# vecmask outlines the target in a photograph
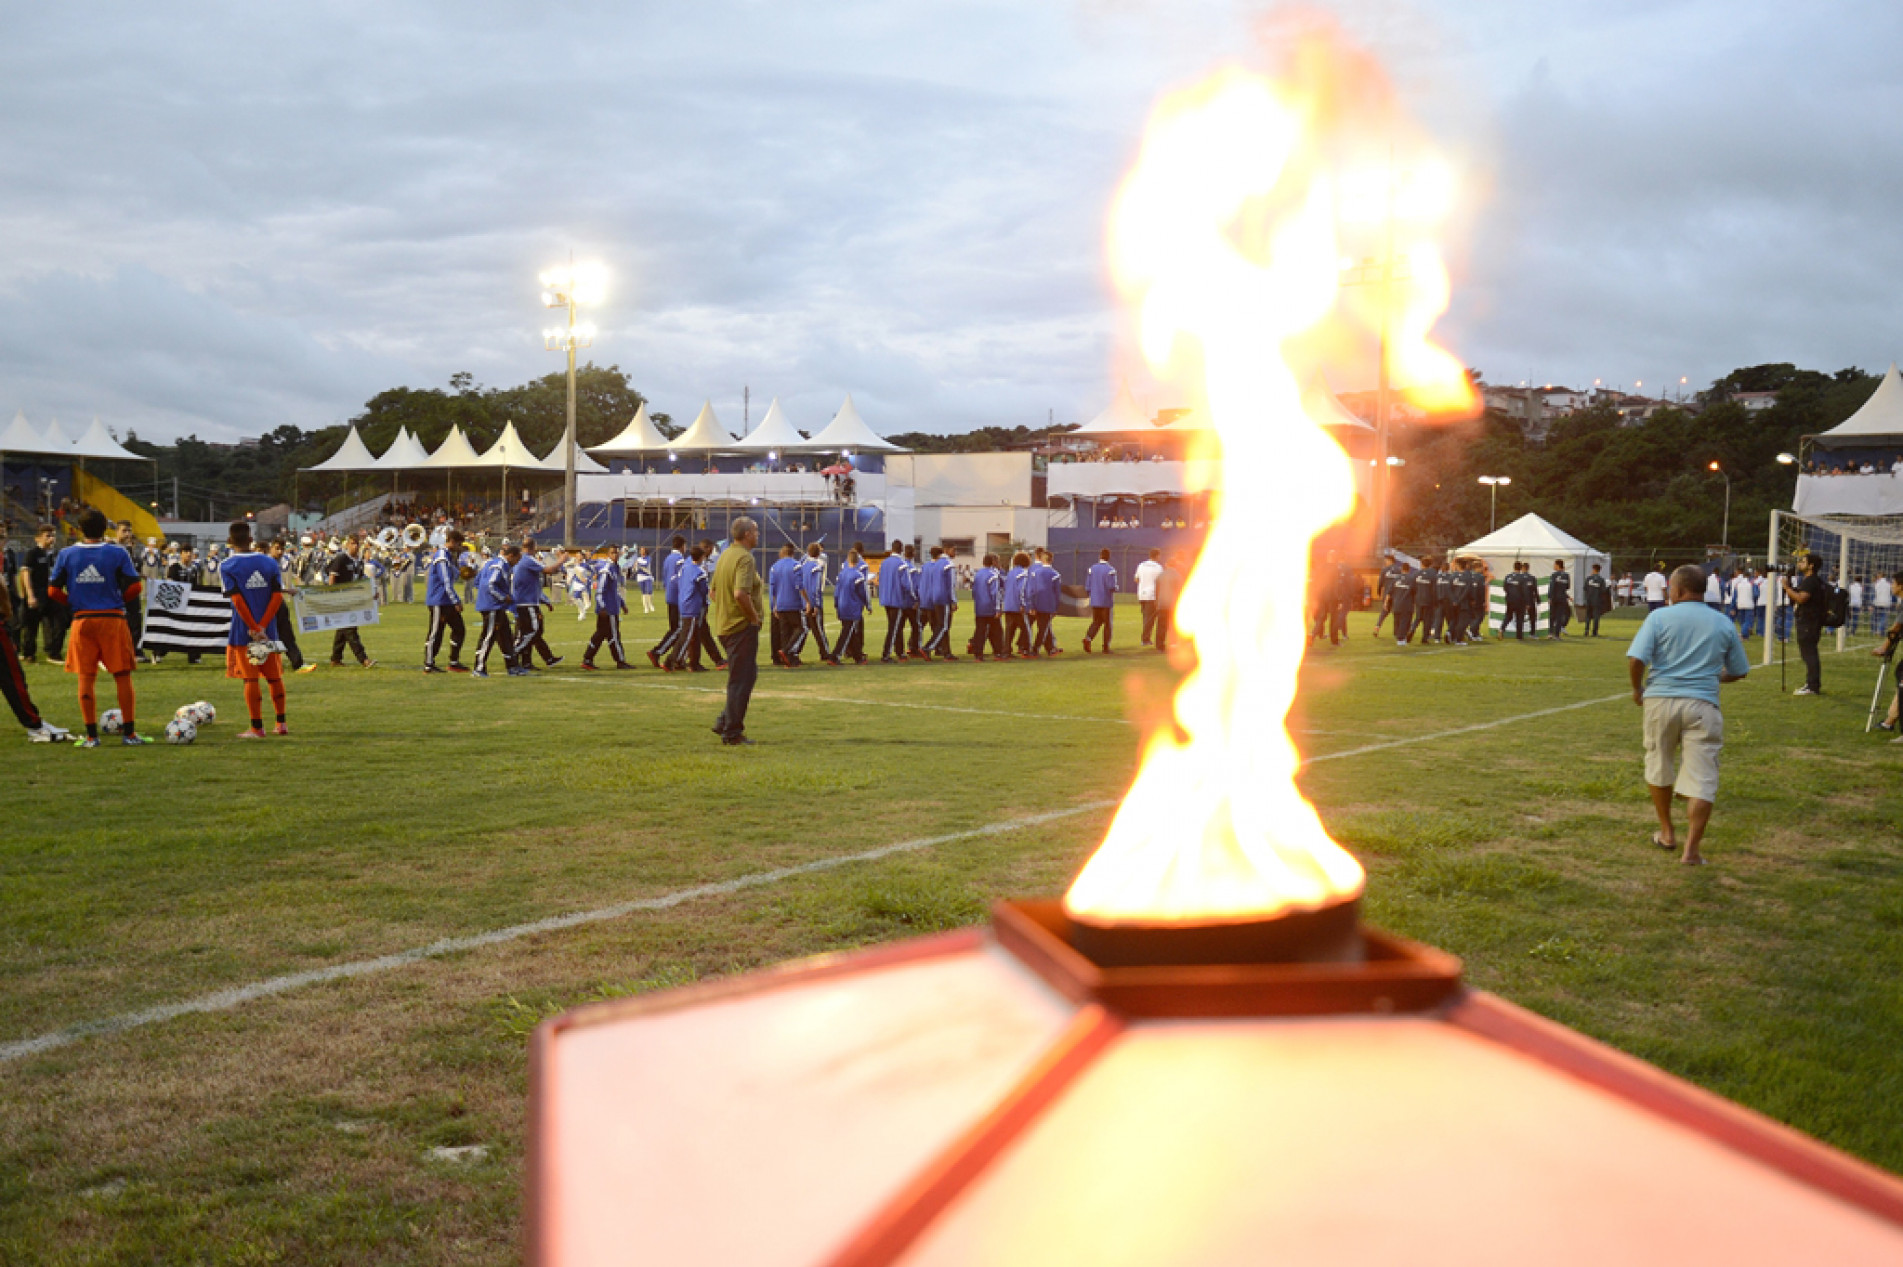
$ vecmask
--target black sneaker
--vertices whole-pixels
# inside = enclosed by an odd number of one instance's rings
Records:
[[[730,735],[723,735],[722,742],[724,746],[754,746],[754,741],[744,735]]]
[[[546,666],[552,668],[564,662],[565,657],[558,656],[550,658],[546,661]]]

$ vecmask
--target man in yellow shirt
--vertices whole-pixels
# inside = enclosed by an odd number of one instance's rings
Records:
[[[710,588],[710,625],[724,652],[728,670],[726,705],[712,728],[727,746],[744,746],[754,742],[745,736],[744,727],[750,696],[757,677],[757,656],[760,629],[766,605],[765,589],[751,552],[760,539],[757,524],[750,517],[735,518],[730,529],[730,542],[714,567]]]

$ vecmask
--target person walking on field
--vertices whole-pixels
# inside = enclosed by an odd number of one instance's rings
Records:
[[[1151,548],[1148,558],[1136,566],[1134,577],[1137,588],[1137,597],[1142,620],[1142,630],[1139,642],[1148,646],[1153,641],[1156,612],[1156,582],[1164,570],[1160,559],[1161,553],[1160,549]]]
[[[761,623],[766,609],[766,593],[751,552],[759,536],[756,521],[743,515],[732,522],[730,543],[713,568],[710,621],[724,653],[729,672],[725,705],[712,728],[726,746],[752,745],[753,741],[745,736],[746,715],[757,674],[757,656]]]
[[[1718,686],[1745,678],[1750,667],[1736,626],[1704,602],[1705,575],[1697,566],[1683,565],[1670,578],[1668,607],[1650,613],[1627,651],[1634,702],[1644,710],[1643,738],[1648,789],[1660,825],[1652,843],[1665,850],[1680,849],[1671,816],[1674,792],[1689,802],[1688,825],[1679,860],[1686,865],[1703,865],[1700,846],[1710,819],[1718,786],[1718,760],[1724,742]]]

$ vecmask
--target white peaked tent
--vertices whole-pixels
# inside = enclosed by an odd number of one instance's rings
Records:
[[[610,474],[610,468],[592,458],[586,450],[577,446],[576,455],[576,471],[578,475],[587,474]],[[565,466],[562,443],[558,442],[547,457],[541,459],[541,467],[546,470],[565,474]]]
[[[700,452],[733,451],[736,447],[734,440],[719,423],[709,401],[704,403],[693,424],[681,435],[665,443],[668,450],[678,452]]]
[[[429,453],[404,425],[389,447],[376,461],[376,470],[397,472],[415,469],[428,459]]]
[[[477,467],[483,464],[459,426],[453,425],[443,442],[419,465],[420,469],[456,469]]]
[[[152,461],[126,449],[113,438],[96,416],[90,426],[77,443],[75,449],[76,455],[87,458],[132,461]]]
[[[46,429],[41,435],[42,452],[72,457],[77,456],[75,440],[69,435],[55,417],[48,425]]]
[[[44,452],[40,433],[30,425],[22,411],[18,411],[4,432],[0,432],[0,452],[23,454]]]
[[[1136,404],[1127,383],[1122,382],[1110,405],[1097,416],[1068,434],[1074,436],[1109,436],[1150,433],[1157,430],[1144,416]]]
[[[1485,561],[1495,581],[1509,572],[1515,562],[1528,562],[1536,576],[1543,577],[1549,574],[1555,560],[1564,560],[1573,578],[1572,592],[1576,603],[1582,593],[1582,582],[1596,562],[1610,575],[1610,556],[1582,542],[1532,512],[1452,553],[1459,557],[1477,557]]]
[[[1324,377],[1319,371],[1310,381],[1302,395],[1302,404],[1307,415],[1321,427],[1373,431],[1374,427],[1345,408]]]
[[[780,405],[779,399],[774,397],[760,425],[736,443],[735,448],[747,452],[788,452],[809,449],[812,443],[795,428]]]
[[[354,425],[351,425],[343,442],[335,453],[325,461],[305,469],[315,472],[362,472],[377,469],[377,460],[363,443]]]
[[[898,453],[908,451],[881,438],[861,419],[849,393],[831,423],[808,442],[806,447],[812,451],[852,451]]]
[[[627,427],[619,434],[605,443],[592,447],[587,451],[601,457],[630,457],[652,455],[664,452],[668,443],[651,421],[644,402]]]
[[[506,423],[502,432],[494,443],[480,455],[474,465],[482,467],[512,469],[544,469],[545,462],[533,454],[521,440],[512,421]]]
[[[1860,409],[1839,425],[1810,438],[1828,447],[1856,444],[1860,442],[1903,437],[1903,378],[1894,362],[1875,391]]]

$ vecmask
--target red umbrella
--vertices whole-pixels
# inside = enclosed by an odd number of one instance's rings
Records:
[[[841,463],[822,469],[820,473],[828,476],[849,474],[853,472],[854,468],[848,464]]]

